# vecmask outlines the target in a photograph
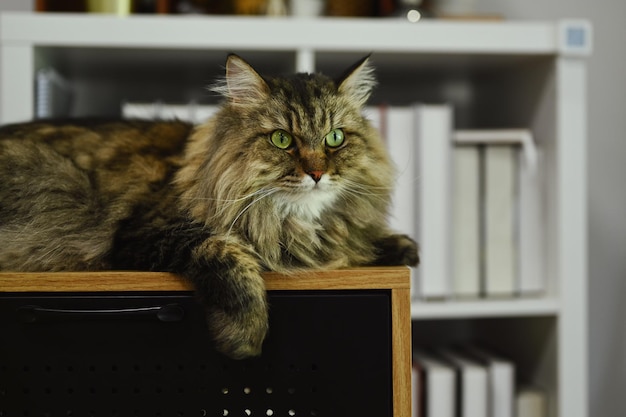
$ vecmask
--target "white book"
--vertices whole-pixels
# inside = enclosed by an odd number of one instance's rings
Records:
[[[454,147],[453,182],[453,193],[452,198],[453,214],[452,218],[453,238],[452,294],[456,297],[479,297],[481,289],[481,238],[480,169],[480,153],[478,145],[460,145]]]
[[[456,408],[455,391],[455,376],[454,369],[448,364],[424,352],[415,350],[413,353],[413,365],[417,373],[419,391],[417,392],[416,397],[418,404],[414,405],[414,409],[419,417],[454,417]]]
[[[516,393],[515,404],[515,417],[547,417],[547,401],[545,393],[541,390],[536,388],[522,388]]]
[[[473,346],[465,348],[468,355],[484,365],[487,369],[488,375],[488,389],[490,417],[513,417],[514,408],[515,376],[515,367],[512,361],[501,357],[490,352]]]
[[[488,401],[489,397],[488,386],[488,373],[486,367],[482,364],[462,353],[452,350],[444,349],[439,352],[443,358],[453,366],[456,372],[456,387],[457,417],[489,417]]]
[[[414,114],[411,107],[387,107],[380,116],[380,125],[381,133],[385,139],[387,149],[397,171],[395,186],[392,197],[392,203],[389,224],[392,229],[415,238],[416,220],[416,209],[415,186],[416,182],[414,130],[413,126]]]
[[[72,85],[60,74],[55,70],[51,68],[43,68],[37,71],[35,81],[35,118],[50,118],[67,117],[70,113],[72,93]]]
[[[217,112],[219,106],[209,105],[199,105],[194,103],[182,104],[171,104],[159,102],[147,103],[126,102],[122,104],[122,117],[126,119],[163,120],[178,120],[185,121],[196,124],[204,122]]]
[[[451,196],[452,168],[452,108],[447,105],[423,105],[415,105],[415,130],[417,173],[416,190],[418,218],[416,235],[421,249],[420,254],[421,264],[417,271],[417,283],[419,295],[424,298],[444,298],[450,296],[452,237],[451,229],[452,212]]]
[[[484,283],[485,295],[498,297],[514,295],[515,290],[517,263],[517,248],[515,234],[516,217],[515,204],[517,198],[516,181],[516,151],[514,147],[509,145],[487,145],[484,151],[484,273]]]
[[[416,239],[416,224],[417,220],[416,193],[417,174],[415,164],[415,155],[414,126],[414,113],[411,107],[370,106],[365,109],[364,115],[379,131],[386,145],[389,154],[397,170],[397,176],[392,197],[392,204],[388,220],[390,228]],[[411,284],[411,298],[416,297],[416,285]],[[411,282],[413,283],[417,268],[411,268]]]
[[[518,271],[516,285],[516,292],[521,295],[534,295],[541,294],[545,289],[544,266],[544,244],[545,240],[543,233],[544,228],[543,223],[544,218],[541,194],[541,153],[537,154],[537,163],[528,160],[523,154],[519,154],[519,200],[518,223],[519,253]]]
[[[518,247],[518,268],[516,272],[515,292],[522,295],[529,295],[541,293],[545,290],[545,277],[543,267],[544,263],[543,256],[544,251],[543,224],[542,188],[541,183],[542,174],[541,153],[536,147],[531,130],[526,129],[480,129],[476,130],[458,130],[454,132],[455,143],[466,145],[481,145],[498,144],[519,145],[520,148],[517,155],[518,163],[518,192],[516,228]]]

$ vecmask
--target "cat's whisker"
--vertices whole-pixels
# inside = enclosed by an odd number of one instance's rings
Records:
[[[224,198],[198,197],[179,197],[184,200],[195,201],[212,201],[220,203],[235,203],[239,202],[244,201],[260,193],[264,192],[264,189],[261,189],[240,197],[234,198]]]
[[[389,194],[389,190],[394,189],[390,187],[376,186],[369,186],[350,180],[346,180],[347,187],[341,187],[341,191],[346,191],[355,195],[365,196],[369,196],[381,198],[386,198]]]
[[[383,193],[374,193],[354,190],[354,189],[345,188],[338,191],[342,197],[351,197],[361,199],[376,199],[384,202],[387,198],[387,194]]]
[[[210,201],[218,203],[214,205],[215,210],[214,214],[210,218],[211,220],[215,220],[225,215],[226,212],[238,203],[246,201],[260,194],[264,193],[269,190],[262,188],[261,189],[254,191],[240,197],[234,198],[217,198],[203,197],[185,198],[186,200],[195,201]]]
[[[216,218],[223,215],[229,209],[238,203],[246,201],[260,194],[263,194],[266,190],[262,188],[257,190],[238,198],[232,199],[215,199],[213,200],[219,203],[227,203],[225,204],[220,204],[217,206],[217,210],[215,214]]]
[[[385,191],[394,190],[394,186],[380,186],[368,185],[352,180],[348,179],[344,177],[342,181],[354,187],[366,190],[383,190]]]
[[[234,226],[241,216],[252,206],[256,203],[280,190],[281,189],[276,187],[265,190],[267,189],[262,189],[250,194],[249,197],[261,194],[258,198],[255,199],[242,209],[235,218],[231,224],[228,230],[227,235],[231,235],[230,234]]]
[[[387,195],[388,197],[388,193],[383,193],[373,192],[366,189],[352,189],[348,188],[344,190],[353,194],[368,197],[368,196],[380,198],[386,198]]]

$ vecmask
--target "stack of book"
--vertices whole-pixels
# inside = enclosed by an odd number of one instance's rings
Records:
[[[476,347],[466,347],[458,349],[438,349],[434,351],[415,350],[413,356],[412,383],[412,417],[546,417],[546,393],[540,389],[516,388],[515,367],[513,362]]]
[[[121,108],[122,117],[126,119],[166,120],[178,120],[185,121],[196,124],[204,122],[214,114],[217,110],[219,106],[211,105],[201,105],[196,103],[176,104],[165,103],[158,101],[153,102],[142,103],[134,102],[128,102],[122,103]]]
[[[413,296],[425,299],[500,297],[540,294],[544,290],[542,221],[540,157],[530,131],[525,129],[455,130],[453,112],[450,105],[420,105],[409,107],[385,107],[368,109],[368,116],[383,134],[390,153],[399,170],[390,222],[394,228],[415,238],[420,245],[422,263],[414,272]]]
[[[452,192],[454,211],[452,222],[454,228],[453,239],[454,268],[451,282],[455,297],[475,297],[479,296],[500,297],[541,293],[543,288],[541,267],[544,241],[541,237],[541,204],[538,156],[530,132],[522,129],[457,131],[452,134],[455,145],[453,149],[454,160],[452,169],[454,173]]]

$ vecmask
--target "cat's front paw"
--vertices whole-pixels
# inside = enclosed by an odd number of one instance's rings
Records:
[[[250,357],[261,355],[262,345],[268,330],[268,320],[267,307],[264,299],[252,301],[244,311],[227,311],[219,307],[212,307],[208,309],[208,324],[215,343],[216,349],[222,353],[234,359],[244,359]]]
[[[232,238],[208,238],[196,249],[205,273],[196,278],[196,289],[207,305],[207,322],[217,350],[235,360],[260,355],[263,342],[268,330],[268,310],[266,289],[260,266],[252,248]]]
[[[234,359],[243,359],[261,354],[262,345],[268,330],[268,309],[266,292],[263,279],[260,273],[252,269],[234,267],[226,272],[213,287],[216,292],[213,296],[215,301],[207,308],[207,315],[208,325],[218,351]]]
[[[419,253],[418,244],[408,236],[400,234],[393,234],[379,240],[376,243],[378,251],[378,257],[374,263],[376,265],[393,266],[398,265],[417,266],[419,263]]]

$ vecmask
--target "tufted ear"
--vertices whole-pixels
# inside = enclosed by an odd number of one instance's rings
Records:
[[[341,77],[337,83],[338,87],[338,91],[342,94],[352,98],[358,106],[362,106],[366,103],[373,90],[376,85],[376,80],[374,74],[374,68],[369,64],[370,54],[357,62]]]
[[[234,54],[230,54],[227,59],[226,64],[226,73],[224,79],[211,89],[219,93],[228,98],[231,103],[240,105],[253,104],[266,100],[269,93],[269,87],[263,78],[244,60],[240,57]]]

